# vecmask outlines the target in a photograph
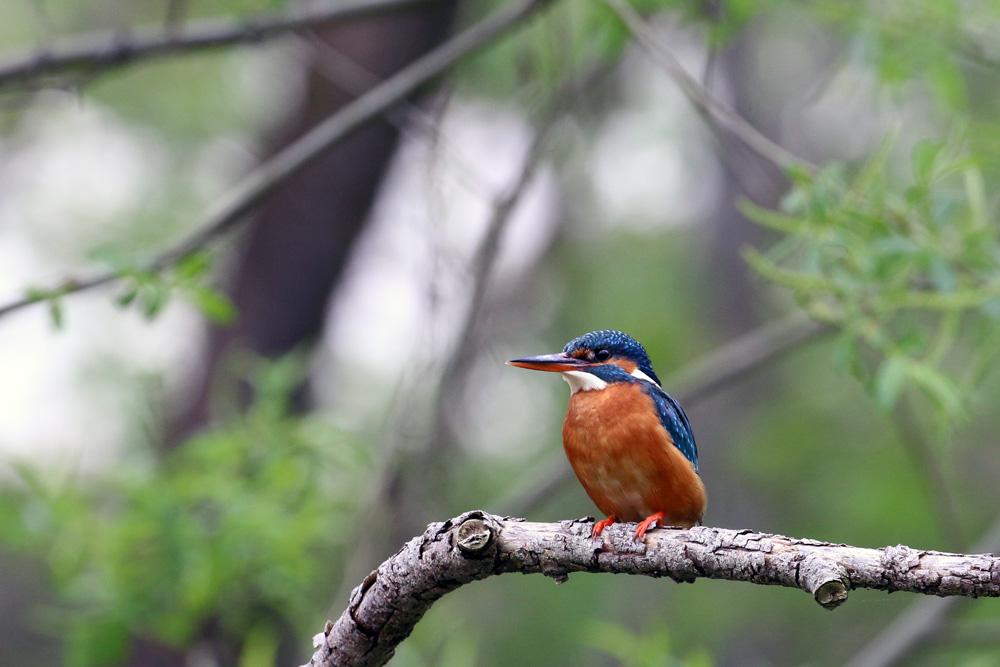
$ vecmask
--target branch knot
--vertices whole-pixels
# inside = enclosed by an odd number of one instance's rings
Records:
[[[468,518],[457,529],[457,545],[460,551],[467,557],[482,557],[494,542],[495,533],[482,518]]]
[[[883,549],[882,561],[886,569],[898,574],[903,574],[919,566],[922,553],[907,546],[903,545],[897,545],[895,546],[888,546]]]

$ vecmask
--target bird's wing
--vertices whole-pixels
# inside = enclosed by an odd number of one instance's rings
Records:
[[[674,444],[693,465],[696,472],[698,471],[698,457],[696,444],[690,424],[684,411],[678,402],[659,388],[649,383],[643,382],[643,389],[653,400],[659,415],[659,419],[670,435]]]

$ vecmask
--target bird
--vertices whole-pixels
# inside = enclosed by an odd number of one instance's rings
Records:
[[[571,393],[562,431],[564,451],[586,493],[607,518],[595,522],[591,537],[597,539],[605,528],[617,522],[639,522],[634,539],[639,542],[651,528],[657,525],[690,528],[701,523],[706,506],[706,492],[699,474],[697,447],[688,418],[679,403],[662,389],[644,347],[632,337],[618,330],[598,330],[580,336],[567,343],[562,352],[509,360],[508,365],[527,369],[560,373],[569,385]]]

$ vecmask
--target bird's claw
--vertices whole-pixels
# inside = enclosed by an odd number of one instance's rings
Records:
[[[666,517],[666,513],[662,511],[651,515],[641,522],[638,526],[634,538],[636,542],[641,541],[644,537],[647,531],[654,527]]]
[[[605,519],[595,522],[592,533],[592,539],[596,539],[600,536],[604,529],[616,522],[616,516],[609,516]]]

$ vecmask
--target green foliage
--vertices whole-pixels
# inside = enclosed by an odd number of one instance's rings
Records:
[[[779,213],[744,204],[744,211],[754,220],[780,233],[783,237],[767,254],[746,250],[745,258],[765,279],[789,289],[801,306],[813,317],[843,331],[843,361],[865,383],[885,409],[893,408],[906,385],[912,385],[931,398],[941,417],[948,419],[960,416],[981,373],[979,361],[992,357],[1000,311],[1000,240],[995,226],[986,221],[982,172],[960,141],[920,142],[912,150],[912,182],[902,188],[893,185],[888,174],[891,140],[852,178],[840,164],[828,167],[817,175],[792,174],[794,186]],[[962,361],[949,358],[957,348],[962,352]],[[973,337],[978,345],[961,347]]]
[[[237,316],[235,307],[227,297],[209,284],[212,256],[209,251],[201,250],[190,253],[164,269],[147,268],[131,257],[107,246],[93,252],[91,257],[106,264],[122,282],[122,290],[116,298],[116,305],[124,308],[135,304],[147,319],[155,319],[175,291],[188,300],[208,319],[218,324],[231,324]]]
[[[970,37],[969,27],[978,23],[987,25],[1000,17],[996,3],[979,1],[958,3],[953,0],[913,0],[906,2],[889,2],[870,5],[867,11],[860,11],[850,3],[825,2],[823,11],[830,16],[835,16],[864,58],[875,67],[882,81],[895,88],[915,80],[925,80],[947,108],[962,109],[967,104],[967,92],[956,55],[975,47]]]
[[[26,488],[20,493],[9,492],[0,504],[0,540],[44,560],[66,609],[60,611],[60,625],[67,628],[67,663],[73,665],[116,664],[125,656],[131,637],[146,636],[179,648],[187,647],[210,622],[252,661],[272,664],[279,629],[290,626],[308,630],[316,612],[327,602],[333,570],[329,566],[339,548],[367,461],[342,434],[315,419],[296,419],[288,415],[288,397],[302,375],[290,361],[263,366],[256,376],[257,403],[227,428],[199,435],[157,465],[143,469],[126,466],[113,470],[107,478],[71,481],[60,485],[45,480],[42,472],[25,465],[18,467]]]
[[[209,284],[212,256],[209,251],[201,250],[190,253],[162,270],[142,264],[135,257],[106,245],[91,252],[91,258],[108,266],[119,281],[121,290],[115,298],[115,304],[123,309],[135,305],[147,319],[152,320],[159,314],[175,292],[193,304],[206,318],[220,325],[231,324],[237,317],[236,308],[227,296]],[[62,299],[78,287],[74,282],[67,282],[54,288],[29,287],[25,289],[24,298],[32,302],[46,302],[54,328],[62,329],[64,325]]]

